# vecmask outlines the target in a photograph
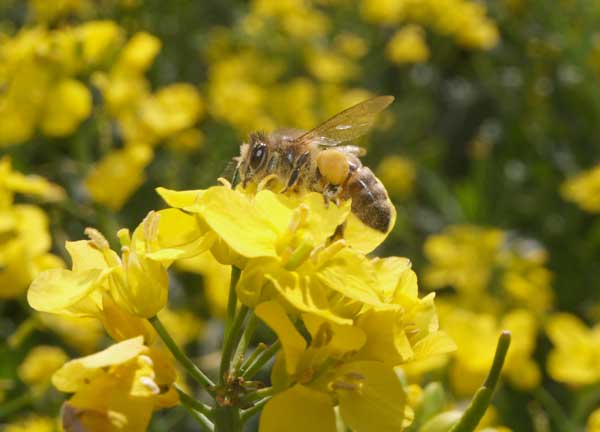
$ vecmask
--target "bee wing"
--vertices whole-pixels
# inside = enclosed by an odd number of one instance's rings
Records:
[[[350,154],[359,157],[365,156],[367,154],[367,150],[365,148],[353,145],[346,145],[342,146],[338,146],[337,149],[338,150],[344,153]]]
[[[377,115],[393,102],[394,96],[376,96],[351,107],[335,115],[318,126],[295,139],[296,143],[303,143],[314,142],[319,145],[324,146],[335,146],[341,143],[350,141],[359,137],[367,133],[373,126]]]
[[[238,176],[238,161],[236,157],[228,162],[224,169],[219,177],[221,177],[229,180],[234,187],[237,182]]]

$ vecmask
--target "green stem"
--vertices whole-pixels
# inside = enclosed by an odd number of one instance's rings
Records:
[[[24,408],[30,405],[33,401],[34,397],[33,392],[29,391],[13,399],[7,401],[7,402],[0,406],[0,419],[3,419]]]
[[[259,353],[253,363],[249,365],[247,369],[241,375],[246,379],[250,379],[254,377],[260,370],[275,354],[279,350],[281,346],[281,342],[278,340],[271,345],[271,346],[261,353]]]
[[[547,390],[541,387],[534,391],[534,397],[545,409],[552,421],[560,432],[575,432],[577,429],[571,422],[562,407],[552,396]]]
[[[190,375],[191,377],[201,385],[203,389],[211,393],[215,384],[206,376],[202,370],[189,359],[177,345],[161,322],[157,316],[149,318],[149,321],[155,329],[171,353]]]
[[[202,414],[184,403],[182,403],[183,406],[193,419],[206,430],[210,432],[214,432],[214,427],[213,423]]]
[[[242,327],[249,310],[247,306],[243,305],[235,317],[224,342],[222,352],[220,367],[220,375],[219,377],[221,385],[225,381],[225,377],[229,372],[232,354],[235,348],[238,344],[241,336]]]
[[[230,406],[224,407],[217,404],[214,412],[215,420],[216,432],[237,432],[242,430],[242,424],[240,418],[240,410],[236,407],[232,407]]]
[[[232,265],[231,268],[231,273],[227,308],[227,312],[225,324],[225,329],[224,334],[226,339],[230,330],[236,313],[237,307],[237,295],[236,286],[240,276],[241,272],[238,268]]]
[[[243,403],[250,403],[273,395],[274,391],[273,387],[267,387],[265,388],[259,389],[249,394],[243,399]]]
[[[247,370],[250,365],[254,362],[258,355],[259,355],[267,349],[267,345],[262,342],[260,342],[256,347],[254,350],[247,359],[245,359],[239,369],[241,376]]]
[[[250,408],[247,409],[243,411],[242,412],[240,416],[241,422],[244,423],[248,421],[251,417],[258,413],[271,398],[272,397],[267,397],[259,401]]]
[[[507,331],[503,331],[499,338],[492,366],[482,387],[478,389],[469,405],[459,421],[450,430],[450,432],[470,432],[474,431],[489,406],[503,366],[511,340],[511,334]]]
[[[243,333],[234,355],[233,358],[234,363],[232,369],[235,371],[239,371],[242,364],[248,347],[253,336],[258,323],[258,319],[252,310],[250,311],[248,321],[246,325]]]
[[[183,404],[188,406],[197,411],[209,419],[213,418],[212,417],[212,409],[210,406],[206,405],[189,395],[176,385],[174,387],[179,395],[180,400]]]

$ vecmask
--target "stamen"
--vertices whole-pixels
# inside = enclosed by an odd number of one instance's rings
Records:
[[[109,244],[105,237],[97,230],[94,228],[88,227],[84,229],[84,234],[88,236],[93,245],[98,249],[102,250],[111,248]]]
[[[344,376],[352,380],[357,380],[361,381],[366,379],[366,377],[362,374],[358,372],[352,371],[347,373]]]
[[[338,381],[334,381],[331,385],[332,390],[337,390],[356,391],[358,388],[358,386],[354,384],[345,382],[346,381],[336,380]]]
[[[158,385],[156,384],[152,378],[145,376],[141,377],[140,378],[140,382],[146,387],[154,394],[160,394],[160,389]]]
[[[232,185],[231,184],[227,179],[223,177],[219,177],[217,180],[217,182],[221,183],[222,185],[228,187],[226,188],[232,189]]]

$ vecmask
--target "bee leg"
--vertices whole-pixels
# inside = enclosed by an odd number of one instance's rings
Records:
[[[305,152],[297,158],[293,169],[291,173],[286,186],[281,193],[284,193],[296,186],[300,177],[301,169],[305,166],[309,159],[310,154],[309,152]]]
[[[327,184],[323,191],[323,195],[326,207],[327,207],[329,202],[332,201],[337,205],[339,205],[339,196],[342,189],[341,185]]]

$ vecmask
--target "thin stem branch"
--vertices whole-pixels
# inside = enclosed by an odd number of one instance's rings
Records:
[[[183,403],[182,404],[183,406],[193,419],[207,431],[212,432],[214,431],[214,424],[207,418],[201,413],[197,411],[191,407]]]
[[[175,389],[179,395],[180,400],[182,404],[187,405],[202,414],[209,419],[213,418],[212,417],[212,408],[209,406],[197,400],[190,395],[185,392],[178,386],[174,385]]]
[[[252,407],[245,410],[241,413],[240,417],[242,424],[246,422],[253,416],[258,413],[271,398],[272,397],[267,397],[263,399],[254,404]]]
[[[268,397],[272,396],[274,392],[274,388],[272,387],[265,387],[267,388],[262,388],[255,391],[247,395],[246,396],[243,400],[244,403],[248,403],[252,402]]]
[[[563,432],[573,432],[578,429],[572,424],[563,408],[545,388],[541,387],[534,391],[534,398],[544,407],[546,412],[548,413],[551,420],[555,425],[558,431]]]
[[[195,364],[187,356],[177,345],[157,316],[149,318],[149,321],[155,329],[171,353],[190,375],[190,376],[202,386],[202,388],[212,394],[212,389],[215,385],[209,377]]]
[[[236,313],[237,307],[237,295],[236,286],[240,276],[241,272],[238,268],[232,265],[231,270],[230,283],[228,297],[227,312],[225,324],[225,329],[224,334],[226,339],[230,330]]]
[[[254,377],[260,370],[275,354],[280,348],[282,343],[278,340],[268,348],[264,351],[258,354],[255,359],[253,363],[249,365],[247,369],[241,375],[246,379],[250,379]]]
[[[252,310],[248,312],[249,314],[248,320],[243,333],[242,333],[240,341],[236,349],[235,353],[233,357],[233,365],[232,369],[235,371],[239,371],[242,364],[248,347],[254,334],[256,328],[258,323],[258,319]]]
[[[511,340],[511,334],[507,331],[503,331],[499,338],[492,366],[482,387],[478,389],[469,405],[458,422],[450,430],[450,432],[470,432],[474,431],[489,406],[503,366]]]
[[[7,402],[0,406],[0,419],[7,417],[20,410],[28,406],[33,402],[34,396],[33,392],[28,391],[13,399],[8,400]]]
[[[222,383],[226,374],[229,372],[232,354],[240,339],[244,321],[249,311],[248,307],[244,305],[242,306],[236,315],[224,342],[222,352],[220,367],[220,382]]]
[[[262,342],[260,342],[256,347],[254,350],[242,364],[239,369],[241,375],[243,375],[244,371],[246,371],[250,365],[254,362],[258,355],[259,355],[267,349],[267,345]]]

